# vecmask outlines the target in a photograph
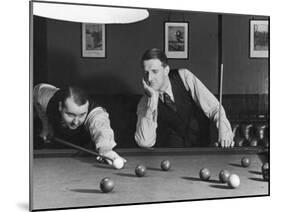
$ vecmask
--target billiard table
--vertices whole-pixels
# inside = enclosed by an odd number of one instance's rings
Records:
[[[108,206],[107,205],[123,205],[138,203],[148,203],[180,201],[255,196],[265,196],[269,195],[269,182],[263,180],[261,169],[262,164],[268,161],[268,149],[257,147],[235,147],[230,149],[226,148],[211,147],[209,148],[192,148],[180,149],[176,148],[132,149],[115,149],[118,153],[127,159],[127,163],[123,169],[118,170],[106,164],[98,162],[95,157],[75,150],[42,150],[34,151],[34,156],[31,162],[31,186],[32,210],[53,209]],[[239,175],[241,182],[240,187],[233,189],[219,181],[219,173],[222,169],[226,169],[232,173]],[[99,183],[105,177],[110,177],[116,185],[111,193],[103,193],[99,187]],[[208,168],[211,172],[211,177],[209,181],[202,181],[199,177],[199,170],[204,167]],[[148,168],[145,177],[137,177],[135,174],[135,168],[138,164],[143,164]],[[160,165],[162,160],[169,160],[172,168],[168,171],[162,171]],[[251,161],[250,167],[245,168],[241,166],[241,157],[247,156]]]

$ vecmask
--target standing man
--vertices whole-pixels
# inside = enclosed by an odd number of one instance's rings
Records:
[[[94,104],[83,90],[77,87],[71,86],[64,89],[60,89],[48,84],[37,84],[34,89],[34,105],[42,124],[42,129],[40,136],[43,140],[47,140],[49,136],[55,136],[59,138],[67,140],[72,143],[80,144],[81,142],[87,145],[91,139],[96,149],[98,150],[99,154],[111,158],[112,160],[120,158],[125,162],[127,161],[118,155],[113,149],[116,145],[114,138],[114,133],[111,127],[108,113],[101,107]],[[111,166],[113,161],[106,160]]]
[[[169,147],[183,147],[204,146],[210,142],[209,133],[209,121],[213,121],[218,129],[219,123],[219,103],[215,97],[203,84],[199,79],[186,69],[170,70],[165,53],[156,48],[146,51],[142,57],[142,66],[144,70],[144,79],[142,82],[146,94],[141,99],[138,105],[137,112],[138,117],[135,135],[135,139],[138,145],[142,147],[162,146]],[[219,143],[221,147],[234,147],[233,136],[230,124],[225,114],[223,107],[221,107],[221,129]]]

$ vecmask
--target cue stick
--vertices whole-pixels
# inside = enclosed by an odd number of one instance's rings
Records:
[[[223,64],[221,64],[220,80],[220,87],[219,102],[219,130],[218,128],[219,134],[218,132],[219,136],[218,138],[220,142],[221,138],[221,112],[222,108],[221,110],[222,104],[222,92],[223,76]]]
[[[98,153],[87,149],[77,145],[71,143],[59,138],[55,137],[53,137],[53,140],[59,143],[75,148],[75,149],[83,151],[96,156],[101,157],[105,159],[107,159],[113,162],[113,159],[109,158],[110,157],[103,156],[99,154]]]

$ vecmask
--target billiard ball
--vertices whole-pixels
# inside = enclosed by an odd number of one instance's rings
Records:
[[[258,146],[258,140],[256,138],[252,138],[250,141],[250,146],[254,147]]]
[[[212,145],[215,147],[219,147],[219,142],[216,142]]]
[[[268,147],[269,147],[269,141],[267,137],[264,138],[259,141],[261,146]]]
[[[244,167],[249,167],[250,165],[250,159],[246,157],[243,157],[241,160],[241,165]]]
[[[123,168],[124,164],[123,160],[121,158],[117,158],[113,160],[113,164],[112,164],[115,169],[119,169]]]
[[[242,147],[244,144],[244,140],[245,139],[241,138],[237,137],[239,138],[235,138],[234,142],[235,140],[235,146],[238,147]]]
[[[265,169],[262,174],[263,175],[263,179],[266,181],[270,180],[269,179],[269,169]]]
[[[261,170],[263,172],[265,171],[263,170],[269,169],[269,163],[267,162],[263,164]]]
[[[267,162],[263,164],[262,167],[262,171],[263,179],[266,181],[270,180],[269,179],[269,163]]]
[[[146,167],[143,165],[137,165],[137,167],[135,169],[135,173],[138,177],[142,177],[145,176],[146,172]]]
[[[114,187],[114,183],[113,180],[109,179],[111,178],[105,177],[107,178],[103,178],[100,183],[100,190],[101,188],[102,192],[107,193],[112,191]]]
[[[262,141],[262,146],[266,147],[267,149],[269,146],[269,140],[266,138],[265,137]]]
[[[228,179],[230,175],[230,172],[226,170],[221,170],[219,174],[219,178],[222,183],[227,183]]]
[[[233,188],[237,188],[240,184],[240,179],[238,175],[234,174],[230,174],[230,175],[227,182],[229,187]]]
[[[211,176],[211,174],[209,170],[210,169],[204,168],[202,168],[199,173],[200,179],[205,180],[209,180]]]
[[[161,169],[164,171],[168,171],[170,169],[171,165],[170,161],[168,160],[163,160],[161,163]]]

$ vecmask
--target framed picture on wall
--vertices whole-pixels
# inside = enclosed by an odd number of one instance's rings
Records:
[[[82,23],[82,57],[104,58],[106,57],[106,46],[105,35],[106,31],[105,28],[105,24]]]
[[[188,30],[189,32],[188,26],[189,26],[188,22],[165,22],[165,52],[168,58],[183,59],[188,59],[188,47],[189,49],[188,42]]]
[[[250,20],[250,58],[268,58],[269,52],[269,35],[268,24],[268,20]]]

